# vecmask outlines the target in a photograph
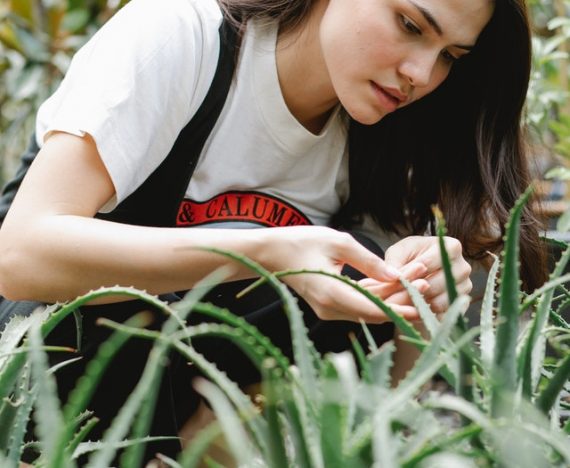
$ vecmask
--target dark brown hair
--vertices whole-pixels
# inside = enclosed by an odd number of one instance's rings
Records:
[[[446,219],[449,234],[462,242],[466,256],[475,259],[484,259],[487,251],[497,251],[500,247],[510,209],[530,183],[522,117],[530,75],[531,59],[531,37],[527,11],[523,0],[496,0],[492,18],[481,34],[473,51],[455,63],[446,81],[434,92],[413,104],[390,114],[374,125],[363,125],[351,120],[349,135],[350,198],[333,219],[334,226],[348,228],[361,221],[363,215],[369,214],[381,228],[394,232],[423,234],[433,226],[431,205],[438,204]],[[250,0],[219,0],[226,14],[243,23],[253,17],[272,18],[280,22],[281,28],[294,28],[300,24],[316,1]],[[546,278],[544,247],[538,237],[539,223],[528,206],[524,211],[521,232],[521,263],[524,288],[530,290],[541,285]]]

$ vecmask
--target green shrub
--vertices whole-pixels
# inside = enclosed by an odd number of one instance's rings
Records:
[[[200,433],[176,461],[162,457],[167,466],[197,467],[214,439],[222,433],[238,466],[362,467],[497,466],[570,466],[570,423],[561,416],[570,407],[562,396],[568,391],[570,371],[569,326],[558,314],[570,296],[562,285],[570,279],[563,272],[570,257],[570,247],[566,247],[548,282],[529,296],[521,293],[518,274],[518,235],[521,210],[528,193],[513,209],[502,256],[492,267],[482,305],[480,327],[467,329],[461,320],[470,298],[456,294],[445,252],[443,256],[452,304],[440,322],[417,291],[405,282],[430,336],[425,340],[414,327],[375,297],[361,290],[393,319],[401,334],[424,351],[413,368],[395,387],[391,382],[393,343],[378,348],[370,337],[366,351],[355,340],[353,353],[319,355],[308,337],[295,299],[277,277],[308,272],[283,272],[272,274],[250,261],[226,252],[217,252],[237,259],[256,271],[263,281],[270,283],[281,296],[291,325],[295,363],[292,367],[285,356],[252,326],[227,311],[199,301],[205,286],[195,288],[182,302],[169,305],[141,291],[120,287],[97,290],[66,305],[55,305],[26,319],[14,320],[0,340],[0,449],[2,466],[17,466],[23,449],[33,445],[40,455],[36,463],[51,467],[72,466],[79,455],[90,454],[89,466],[106,467],[121,449],[121,467],[140,467],[153,407],[165,353],[172,347],[201,369],[208,378],[195,384],[217,414],[217,422]],[[118,293],[127,294],[151,303],[170,316],[160,332],[145,329],[145,315],[137,315],[124,325],[101,319],[101,324],[115,329],[65,404],[57,400],[53,375],[58,369],[48,369],[42,339],[67,315],[94,298]],[[101,441],[84,442],[97,417],[88,411],[89,400],[101,375],[117,350],[130,338],[154,340],[154,346],[142,377]],[[259,368],[263,376],[261,409],[233,382],[192,347],[192,338],[203,335],[223,336],[239,345]],[[184,320],[189,313],[201,313],[217,318],[220,322],[187,327]],[[445,390],[426,390],[426,386],[438,372],[449,383]],[[558,354],[555,359],[545,357],[547,339]],[[25,440],[26,426],[32,424],[37,440]],[[355,288],[362,289],[349,279],[338,277]],[[217,282],[215,274],[206,284]],[[440,237],[445,230],[440,219]],[[33,409],[34,422],[28,422]]]

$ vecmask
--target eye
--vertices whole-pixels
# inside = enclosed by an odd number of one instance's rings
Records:
[[[441,53],[442,56],[445,61],[451,64],[452,64],[458,60],[458,57],[453,56],[449,51],[445,50],[444,49]]]
[[[410,19],[403,15],[400,15],[399,18],[402,26],[406,32],[416,35],[422,35],[422,32]]]

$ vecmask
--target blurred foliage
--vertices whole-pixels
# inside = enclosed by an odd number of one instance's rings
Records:
[[[570,23],[568,16],[570,9],[570,0],[535,0],[530,2],[534,29],[533,44],[533,72],[527,100],[527,121],[531,127],[535,140],[542,145],[543,149],[550,153],[570,157],[570,142],[567,138],[570,134],[570,129],[568,117],[570,112],[569,102],[570,98],[568,81],[569,65]]]
[[[108,18],[129,0],[0,0],[0,183],[13,172],[19,156],[33,130],[35,113],[40,103],[54,91],[68,67],[72,56]],[[551,160],[561,156],[570,157],[570,98],[568,81],[570,40],[570,0],[528,0],[533,24],[533,71],[527,106],[527,117],[538,152]],[[551,161],[543,166],[550,167],[554,165]]]
[[[0,183],[13,172],[19,155],[25,146],[32,132],[37,108],[57,87],[66,71],[73,55],[113,13],[117,11],[127,0],[0,0]]]

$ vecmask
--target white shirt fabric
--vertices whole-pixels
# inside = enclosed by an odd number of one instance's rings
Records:
[[[37,128],[40,141],[51,131],[58,130],[80,135],[87,133],[92,135],[116,189],[116,198],[105,205],[105,211],[110,210],[136,189],[165,158],[180,131],[188,122],[201,103],[210,85],[218,59],[221,13],[215,0],[170,0],[166,2],[151,0],[133,0],[104,26],[76,56],[61,86],[39,111]],[[315,135],[304,128],[288,110],[280,90],[275,60],[276,26],[250,23],[242,44],[236,76],[221,114],[204,148],[186,194],[192,200],[203,201],[226,191],[257,191],[271,195],[292,204],[315,224],[325,225],[347,194],[346,125],[339,111],[334,112],[320,135]]]
[[[209,88],[215,72],[219,53],[219,31],[222,15],[216,0],[133,0],[103,26],[73,58],[70,68],[58,90],[42,105],[38,113],[36,129],[39,146],[52,131],[62,131],[81,136],[88,134],[92,136],[117,193],[100,211],[108,212],[140,186],[169,153],[179,133],[197,111]],[[280,89],[275,58],[277,24],[249,22],[242,44],[236,74],[223,110],[205,145],[185,196],[199,204],[229,191],[262,193],[294,206],[314,224],[326,225],[348,195],[347,123],[344,114],[337,108],[318,136],[303,127],[288,110]],[[227,223],[224,227],[253,227],[257,224]],[[378,229],[362,228],[363,232],[377,239]]]

